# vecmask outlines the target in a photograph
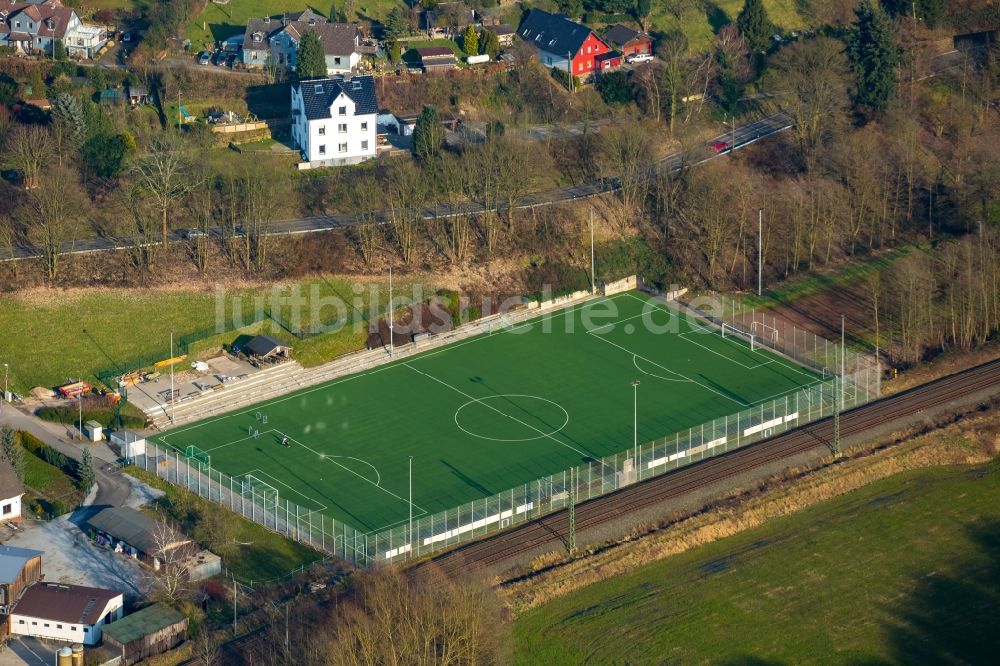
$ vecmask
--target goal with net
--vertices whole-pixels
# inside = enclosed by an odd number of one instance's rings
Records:
[[[194,445],[188,445],[185,450],[185,456],[190,460],[194,460],[207,467],[211,467],[211,458],[210,454]]]
[[[736,337],[750,342],[751,350],[756,350],[757,340],[756,336],[752,330],[748,330],[740,326],[726,323],[721,323],[721,331],[722,337]]]
[[[274,511],[278,503],[278,491],[275,487],[252,474],[246,474],[242,482],[241,494],[246,499],[261,507],[266,511]]]

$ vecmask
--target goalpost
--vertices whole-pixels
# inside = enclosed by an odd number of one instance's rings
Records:
[[[211,467],[211,458],[210,454],[194,445],[188,445],[185,450],[185,455],[189,460],[192,459],[197,461],[207,467]]]
[[[721,325],[721,331],[722,337],[726,337],[728,335],[734,337],[738,337],[749,341],[750,345],[752,351],[756,349],[757,342],[755,333],[752,330],[748,331],[741,327],[723,322]]]
[[[274,512],[278,504],[278,491],[275,487],[250,473],[246,475],[242,482],[241,495],[245,498],[260,506],[266,511]]]
[[[762,339],[768,339],[774,343],[778,343],[779,339],[779,333],[777,328],[760,321],[753,321],[751,324],[751,331]]]

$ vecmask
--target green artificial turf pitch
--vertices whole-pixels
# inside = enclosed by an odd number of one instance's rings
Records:
[[[238,478],[249,473],[277,488],[281,498],[319,512],[373,533],[408,520],[408,456],[413,456],[413,511],[414,519],[501,492],[581,463],[629,449],[633,443],[633,380],[638,379],[637,421],[639,443],[650,441],[794,391],[819,380],[816,375],[778,356],[681,316],[660,302],[633,292],[593,301],[351,375],[240,411],[167,432],[159,440],[181,451],[192,444],[210,453],[213,468]],[[290,446],[281,446],[286,434]]]

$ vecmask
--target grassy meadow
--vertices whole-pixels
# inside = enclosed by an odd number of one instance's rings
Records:
[[[691,663],[750,664],[850,663],[988,663],[995,660],[1000,635],[985,625],[1000,609],[1000,461],[981,466],[937,467],[903,473],[744,533],[680,554],[591,586],[525,613],[514,622],[516,664],[634,664]]]
[[[388,285],[381,280],[359,283],[346,279],[323,277],[269,287],[228,289],[220,301],[212,288],[197,290],[163,289],[40,290],[0,296],[0,319],[9,333],[0,349],[0,363],[9,363],[11,389],[22,393],[35,386],[52,387],[81,377],[93,384],[101,372],[117,369],[123,372],[136,370],[170,356],[170,331],[175,332],[175,353],[181,349],[178,341],[184,336],[195,340],[189,350],[193,355],[213,353],[243,334],[271,333],[293,345],[300,360],[307,365],[317,365],[339,355],[363,347],[366,336],[365,320],[370,316],[368,309],[373,297],[384,307]],[[297,292],[305,298],[297,325],[288,296]],[[362,324],[345,326],[324,333],[321,327],[345,316]],[[411,280],[397,279],[396,295],[413,295]],[[347,304],[347,309],[337,309],[335,300]],[[308,328],[313,335],[296,337]],[[224,312],[217,328],[218,308]],[[433,287],[426,287],[427,296],[433,295]]]

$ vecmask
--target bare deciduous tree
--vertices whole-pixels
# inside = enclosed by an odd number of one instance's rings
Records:
[[[364,179],[356,184],[351,190],[351,197],[358,220],[357,224],[352,226],[349,233],[352,237],[365,264],[369,267],[373,265],[374,260],[384,241],[378,218],[377,211],[382,200],[382,190],[376,182],[370,179]]]
[[[648,192],[653,156],[650,146],[649,137],[640,124],[633,122],[624,122],[604,133],[603,152],[607,160],[611,171],[618,180],[618,195],[621,205],[616,209],[619,231],[623,233],[637,220],[643,203]]]
[[[396,163],[390,174],[390,180],[386,187],[386,198],[388,205],[389,223],[401,257],[407,264],[412,260],[415,247],[418,226],[422,216],[422,209],[428,195],[427,184],[423,173],[410,161]]]
[[[175,606],[190,594],[190,580],[187,572],[182,565],[180,550],[177,546],[177,541],[183,538],[180,534],[167,520],[166,516],[161,516],[155,522],[152,535],[155,551],[149,554],[154,558],[153,565],[153,576],[156,586],[156,595],[160,600],[169,605]]]
[[[33,189],[39,185],[39,178],[42,170],[50,161],[52,154],[51,142],[49,134],[43,127],[36,125],[17,125],[13,130],[9,131],[4,147],[4,161],[12,168],[21,172],[25,189]]]
[[[151,144],[147,153],[132,169],[132,177],[156,203],[161,215],[163,245],[167,246],[168,222],[168,215],[172,206],[184,196],[194,185],[191,170],[191,161],[178,140],[168,134],[155,139]]]
[[[71,240],[80,229],[86,199],[76,180],[75,175],[63,167],[51,167],[30,192],[25,203],[15,212],[20,225],[27,230],[28,239],[41,249],[48,279],[53,279],[57,276],[59,258],[64,242]]]
[[[355,602],[341,605],[342,611],[330,624],[333,636],[328,663],[339,666],[357,666],[373,664],[396,666],[499,664],[506,662],[502,617],[497,600],[487,588],[471,584],[460,584],[428,571],[420,582],[413,583],[397,570],[385,569],[358,574],[358,589]]]

